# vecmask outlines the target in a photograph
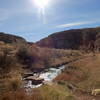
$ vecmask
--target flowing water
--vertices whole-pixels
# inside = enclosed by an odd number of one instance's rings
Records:
[[[44,83],[48,82],[47,83],[54,81],[52,80],[55,79],[62,71],[65,67],[64,65],[58,68],[49,68],[47,71],[40,73],[38,78],[41,78],[45,80],[43,81],[44,82],[40,84],[36,85],[32,84],[32,81],[28,81],[26,85],[24,86],[27,88],[37,88],[43,85],[43,84]]]

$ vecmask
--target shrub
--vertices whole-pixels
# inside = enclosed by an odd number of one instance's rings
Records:
[[[60,85],[64,85],[67,84],[63,81],[58,81],[57,83]]]
[[[15,63],[14,59],[15,61],[14,57],[13,57],[8,53],[10,53],[9,48],[5,48],[4,50],[3,48],[3,53],[0,57],[0,66],[4,71],[5,72],[9,72],[10,68],[12,65],[13,64]]]
[[[16,55],[17,55],[18,60],[21,61],[23,62],[21,63],[28,63],[26,62],[30,60],[30,57],[28,53],[27,47],[23,46],[21,47],[20,47]]]
[[[11,80],[9,84],[9,89],[12,89],[10,90],[15,91],[19,89],[21,85],[21,82],[19,80],[15,79],[13,80]]]

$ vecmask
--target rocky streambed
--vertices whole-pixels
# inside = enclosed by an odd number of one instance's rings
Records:
[[[37,88],[43,85],[44,84],[46,84],[53,81],[53,79],[55,79],[62,71],[65,67],[64,65],[62,66],[61,66],[57,68],[51,68],[47,69],[40,73],[33,73],[33,76],[31,73],[29,77],[24,78],[22,79],[26,82],[25,83],[24,87],[27,88]]]

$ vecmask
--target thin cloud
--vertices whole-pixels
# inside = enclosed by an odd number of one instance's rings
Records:
[[[95,23],[97,21],[85,21],[81,22],[69,23],[65,24],[57,25],[56,28],[66,28],[76,26],[89,24]]]

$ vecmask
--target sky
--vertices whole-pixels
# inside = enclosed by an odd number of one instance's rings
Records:
[[[28,41],[33,42],[39,41],[41,39],[46,37],[51,34],[56,32],[61,31],[72,29],[82,28],[95,27],[99,27],[100,25],[100,0],[49,0],[49,2],[42,10],[41,7],[37,4],[36,4],[34,0],[0,0],[0,32],[3,32],[11,34],[20,36],[24,38]],[[45,0],[43,1],[46,2]]]

